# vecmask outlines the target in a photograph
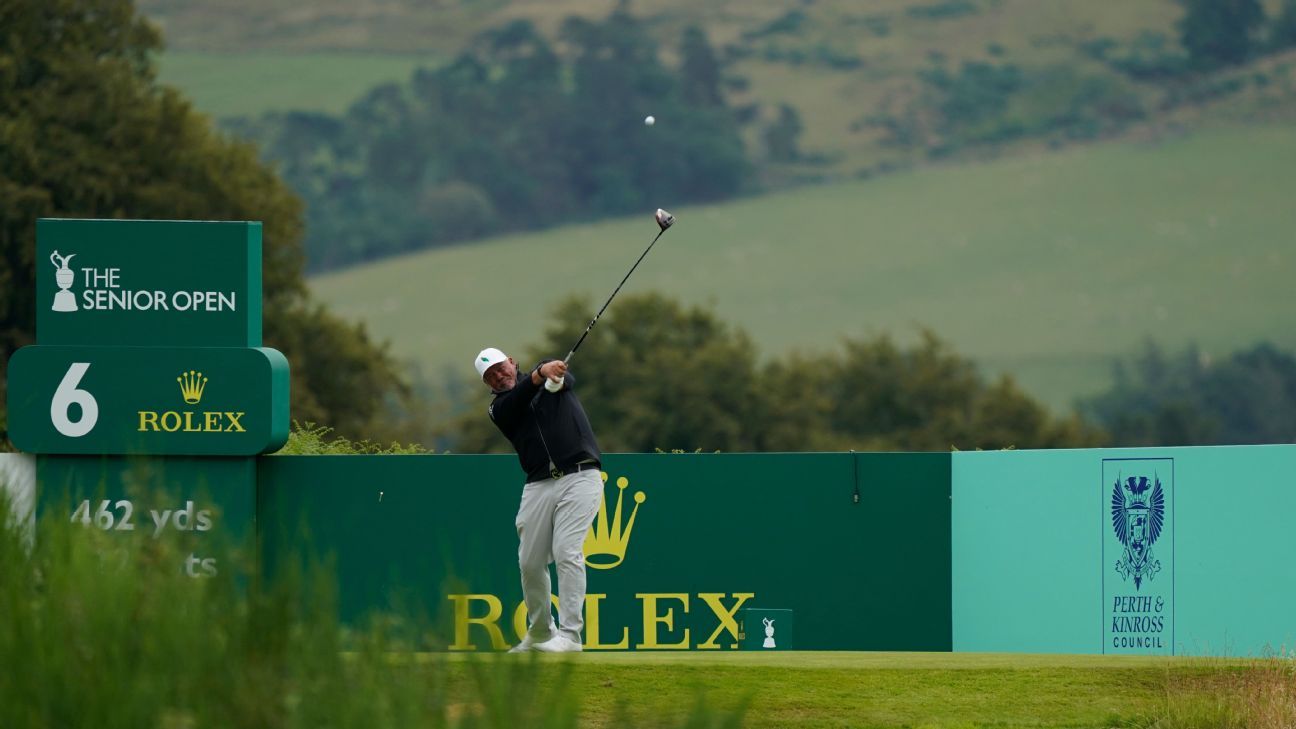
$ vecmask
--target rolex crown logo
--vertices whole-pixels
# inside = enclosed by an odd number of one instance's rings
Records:
[[[647,499],[643,491],[635,491],[634,498],[635,504],[627,522],[622,526],[622,509],[624,492],[630,483],[626,477],[619,477],[616,482],[618,493],[614,514],[610,523],[608,517],[606,490],[602,496],[597,516],[587,535],[583,546],[586,565],[598,569],[610,569],[620,564],[623,560],[639,506]],[[601,475],[604,482],[608,480],[608,474],[602,471]]]
[[[202,373],[191,370],[176,378],[179,383],[184,402],[191,405],[200,403],[208,378],[204,377]]]

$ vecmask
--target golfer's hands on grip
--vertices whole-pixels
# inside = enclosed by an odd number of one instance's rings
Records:
[[[556,392],[561,388],[567,369],[566,363],[560,360],[556,360],[544,363],[538,370],[538,373],[544,382],[546,389],[552,392]]]
[[[539,374],[544,378],[554,380],[564,377],[567,371],[567,367],[566,363],[560,360],[555,360],[544,363],[539,369]]]

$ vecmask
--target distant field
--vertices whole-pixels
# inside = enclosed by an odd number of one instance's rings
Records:
[[[1296,308],[1296,208],[1290,201],[1296,177],[1296,130],[1282,125],[1212,130],[1156,143],[1121,143],[975,165],[931,169],[705,207],[689,207],[664,191],[660,202],[680,219],[627,285],[627,291],[659,290],[689,302],[712,303],[721,317],[749,331],[764,354],[834,348],[841,337],[890,332],[905,340],[928,326],[993,372],[1009,371],[1055,408],[1106,386],[1111,357],[1130,353],[1149,337],[1174,348],[1193,341],[1215,355],[1265,339],[1296,347],[1291,317]],[[343,315],[361,319],[401,357],[418,362],[423,373],[465,375],[468,357],[485,345],[515,350],[538,339],[549,304],[575,291],[604,299],[656,230],[648,210],[636,218],[500,238],[473,245],[414,254],[312,279],[314,291]]]
[[[1138,3],[1097,4],[1083,0],[1056,0],[1047,4],[1031,0],[872,0],[865,4],[850,0],[821,0],[793,5],[783,0],[636,0],[630,7],[635,14],[648,19],[659,38],[675,40],[687,23],[704,24],[719,42],[728,43],[747,33],[768,28],[771,22],[800,7],[807,17],[791,33],[807,40],[855,46],[886,61],[908,52],[920,57],[929,47],[949,52],[968,48],[981,53],[986,42],[1026,47],[1059,40],[1058,31],[1124,36],[1153,25],[1162,26],[1182,13],[1173,0],[1143,0]],[[140,11],[163,27],[173,47],[184,50],[239,50],[290,49],[295,51],[356,50],[410,53],[455,51],[476,32],[518,18],[530,19],[547,32],[555,32],[567,16],[604,17],[615,5],[607,0],[465,0],[461,2],[381,2],[346,0],[317,0],[307,5],[289,0],[137,0]],[[1272,14],[1282,0],[1262,0]],[[779,40],[777,31],[760,37]],[[954,10],[950,14],[923,10]]]
[[[804,124],[802,150],[819,159],[818,163],[791,166],[785,171],[796,176],[841,178],[905,155],[880,143],[878,130],[857,125],[860,121],[919,91],[918,73],[942,55],[955,67],[964,60],[993,60],[990,48],[1028,69],[1064,64],[1079,70],[1098,70],[1076,50],[1081,42],[1105,37],[1124,42],[1147,30],[1173,34],[1173,23],[1183,12],[1174,0],[1142,0],[1136,3],[1096,3],[1081,1],[996,0],[988,2],[957,0],[821,0],[813,4],[791,4],[783,0],[638,0],[630,6],[660,44],[666,63],[676,63],[682,30],[691,23],[704,27],[716,49],[738,44],[749,55],[728,65],[728,75],[747,79],[750,88],[732,93],[734,104],[760,103],[763,120],[746,128],[746,140],[753,150],[762,150],[761,131],[783,102],[796,106]],[[403,79],[424,58],[453,58],[476,33],[524,17],[554,38],[566,16],[605,17],[615,4],[606,0],[494,0],[490,2],[377,3],[321,0],[304,5],[286,0],[140,0],[140,10],[163,27],[170,49],[162,58],[162,79],[186,91],[202,110],[218,117],[291,109],[339,112],[374,84]],[[767,32],[772,23],[794,11],[805,14],[795,30]],[[820,57],[854,58],[855,68],[830,67]],[[950,15],[930,11],[952,7]]]
[[[437,59],[431,56],[370,54],[357,52],[299,53],[261,51],[229,53],[169,51],[159,57],[159,78],[162,83],[180,88],[200,111],[218,117],[260,114],[264,112],[294,110],[339,113],[373,87],[385,83],[406,81],[416,67],[436,64]]]
[[[1240,661],[1132,657],[873,653],[738,653],[716,654],[645,653],[585,654],[568,657],[541,657],[545,664],[569,663],[573,670],[569,680],[580,706],[582,727],[616,726],[616,703],[626,701],[632,719],[656,725],[694,707],[703,691],[709,707],[727,710],[749,701],[744,727],[920,727],[969,729],[973,727],[1136,727],[1165,714],[1168,704],[1179,710],[1195,701],[1218,706],[1207,679],[1246,664]],[[452,696],[467,681],[452,665]],[[1185,729],[1214,726],[1208,721],[1172,724]]]

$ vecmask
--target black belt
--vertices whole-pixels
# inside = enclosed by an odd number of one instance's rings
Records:
[[[559,478],[565,475],[591,469],[600,469],[600,464],[596,462],[589,462],[570,465],[563,469],[553,468],[550,469],[550,476],[555,479]]]

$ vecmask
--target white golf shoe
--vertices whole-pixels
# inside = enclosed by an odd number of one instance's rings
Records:
[[[583,649],[581,644],[570,639],[561,634],[557,634],[550,640],[533,645],[533,650],[541,652],[553,653],[574,652],[581,652]]]
[[[529,632],[527,633],[519,643],[508,650],[509,653],[516,653],[529,652],[535,650],[538,644],[533,639]]]

